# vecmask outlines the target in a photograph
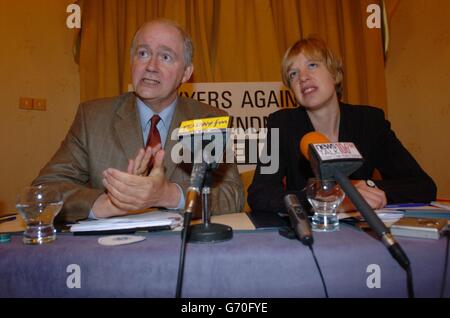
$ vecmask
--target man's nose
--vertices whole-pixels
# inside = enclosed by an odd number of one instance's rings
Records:
[[[158,67],[158,62],[156,57],[152,56],[151,56],[148,61],[146,65],[146,69],[147,71],[152,72],[157,71]]]

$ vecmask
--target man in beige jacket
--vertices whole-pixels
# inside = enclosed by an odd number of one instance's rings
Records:
[[[58,216],[59,221],[71,222],[89,217],[101,218],[127,214],[151,207],[183,208],[191,170],[193,164],[175,164],[171,157],[171,151],[177,141],[171,139],[172,131],[178,127],[182,121],[199,118],[227,115],[224,111],[191,99],[178,97],[177,90],[180,85],[188,80],[193,72],[192,57],[192,41],[176,23],[166,20],[154,20],[143,25],[134,36],[131,51],[131,68],[134,93],[129,93],[113,98],[102,99],[81,104],[71,127],[60,148],[32,184],[52,183],[57,185],[64,193],[65,203],[62,211]],[[236,165],[223,163],[213,172],[214,182],[211,193],[212,213],[216,214],[240,212],[244,203],[243,191]],[[161,145],[144,148],[151,129],[150,119],[157,114],[160,119],[155,125],[160,135]],[[150,172],[144,172],[150,160],[154,163]]]

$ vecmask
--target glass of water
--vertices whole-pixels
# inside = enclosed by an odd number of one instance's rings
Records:
[[[22,188],[17,195],[16,208],[26,224],[26,229],[23,235],[23,242],[26,244],[41,244],[51,242],[56,239],[56,232],[53,225],[55,216],[59,213],[63,205],[63,198],[61,193],[55,186],[43,185],[37,186],[29,186]]]
[[[337,209],[343,200],[345,195],[339,184],[335,180],[327,179],[322,180],[317,178],[309,178],[307,185],[307,197],[314,211],[314,214],[312,218],[311,226],[313,231],[329,232],[339,230],[339,221],[337,215]]]

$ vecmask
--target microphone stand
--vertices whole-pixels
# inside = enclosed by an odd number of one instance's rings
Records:
[[[211,210],[210,212],[211,202],[211,191],[212,179],[211,170],[207,170],[204,184],[202,190],[202,223],[193,225],[190,228],[188,236],[188,242],[199,243],[220,242],[230,240],[233,236],[233,232],[231,227],[226,225],[214,223],[210,223],[210,218]]]

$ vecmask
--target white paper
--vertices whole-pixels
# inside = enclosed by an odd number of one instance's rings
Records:
[[[429,204],[435,207],[442,208],[440,209],[450,210],[450,203],[443,202],[439,202],[433,201]]]
[[[71,232],[96,231],[126,229],[152,227],[167,226],[174,228],[181,225],[183,218],[180,214],[174,212],[158,211],[153,211],[140,214],[121,216],[104,219],[80,221],[80,222],[71,226]]]
[[[376,210],[375,211],[377,215],[378,215],[381,220],[397,220],[403,217],[404,213],[405,212],[397,210],[389,209],[378,209]]]

